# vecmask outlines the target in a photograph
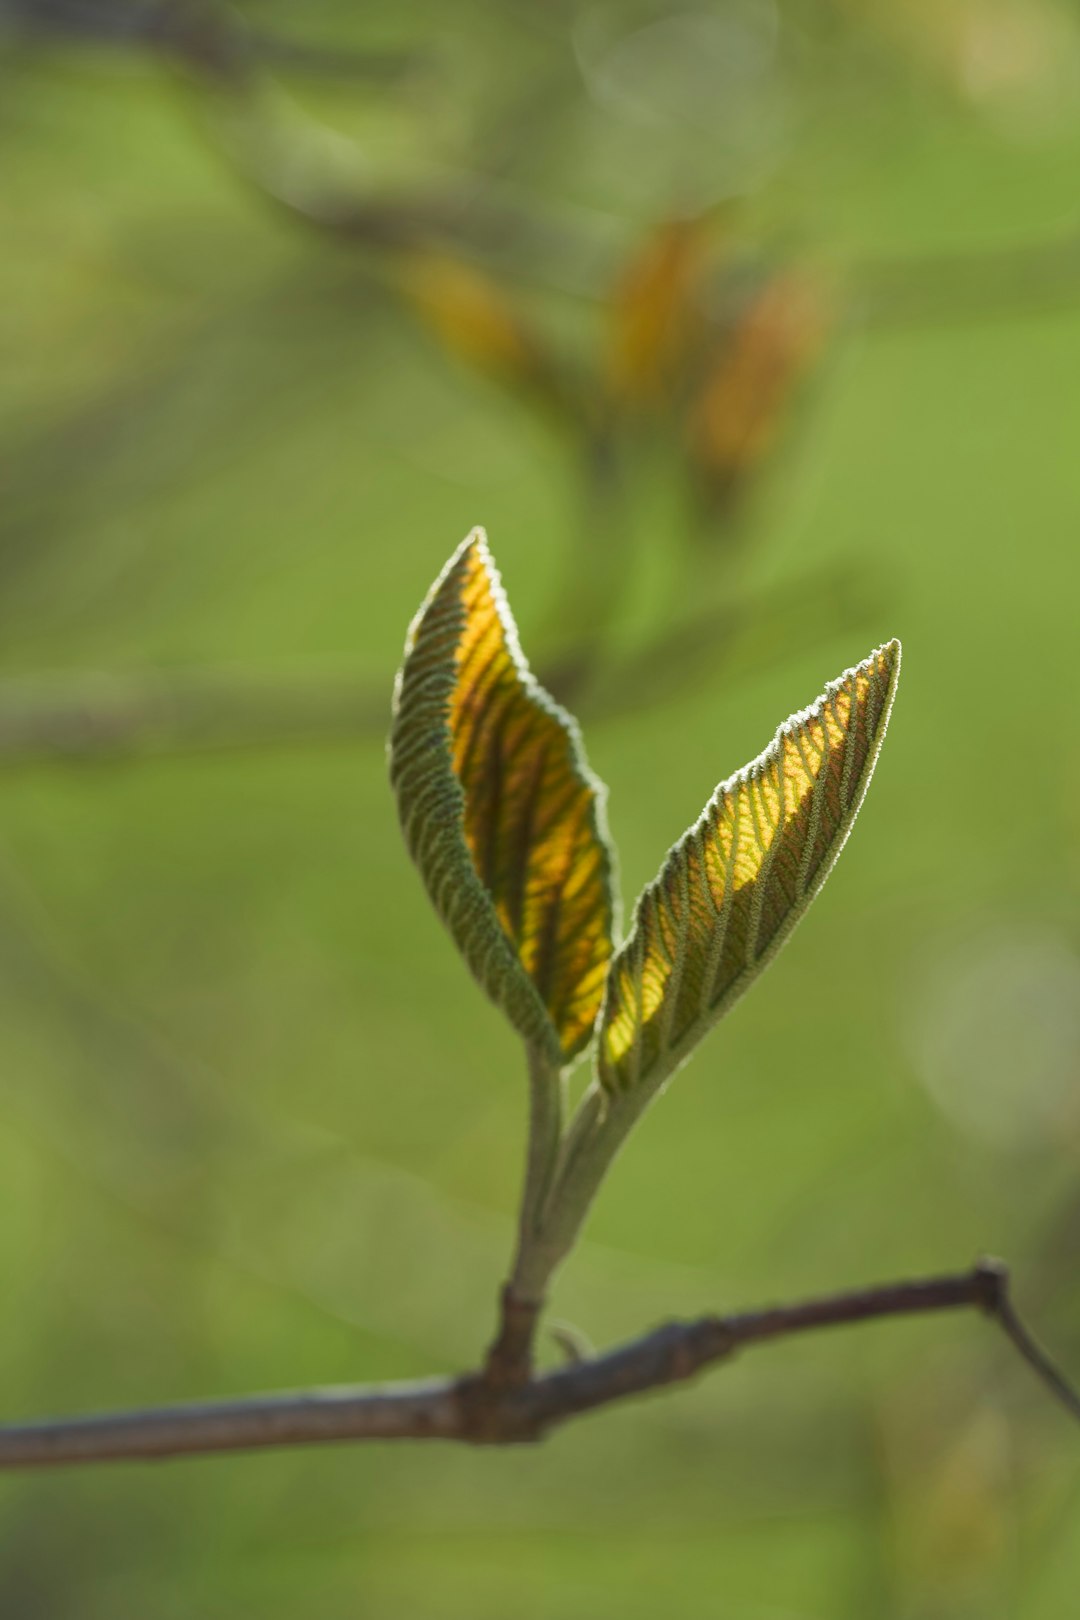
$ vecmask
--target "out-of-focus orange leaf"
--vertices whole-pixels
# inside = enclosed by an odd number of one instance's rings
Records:
[[[698,299],[709,254],[706,221],[698,219],[666,221],[652,232],[625,269],[612,297],[613,328],[606,376],[610,393],[618,402],[638,405],[654,403],[667,397],[703,324]]]
[[[830,333],[830,313],[820,288],[805,275],[787,269],[766,280],[708,360],[701,388],[691,413],[690,432],[695,458],[710,495],[723,498],[736,491],[775,449],[800,386],[816,366]]]
[[[541,397],[547,404],[560,403],[565,399],[565,379],[549,345],[494,279],[481,270],[445,253],[417,253],[404,265],[398,284],[409,304],[446,350],[470,366],[521,393]]]

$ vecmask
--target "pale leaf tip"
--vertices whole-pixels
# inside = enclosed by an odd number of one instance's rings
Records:
[[[899,638],[892,638],[879,647],[866,662],[869,666],[876,666],[888,682],[885,719],[887,720],[899,678],[902,659],[902,647]]]
[[[490,568],[492,561],[487,533],[484,527],[477,525],[471,529],[457,546],[442,570],[439,578],[444,579],[476,556],[486,567]]]

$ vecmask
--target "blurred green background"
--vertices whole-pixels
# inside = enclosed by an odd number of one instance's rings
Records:
[[[1080,26],[1051,0],[558,3],[253,4],[242,11],[9,1],[0,10],[0,1109],[0,1403],[6,1418],[422,1374],[470,1365],[485,1342],[513,1233],[526,1097],[517,1044],[453,955],[402,852],[381,743],[405,624],[466,529],[483,522],[538,666],[612,595],[587,746],[609,788],[627,905],[714,787],[832,676],[896,633],[906,657],[894,723],[859,828],[809,922],[660,1103],[624,1154],[558,1287],[553,1309],[603,1345],[661,1320],[1006,1256],[1030,1321],[1080,1375],[1080,755],[1075,680],[1080,508]],[[626,1620],[666,1613],[746,1620],[1059,1620],[1080,1586],[1080,1464],[1075,1431],[990,1329],[960,1316],[853,1331],[756,1352],[687,1390],[598,1416],[520,1454],[423,1447],[322,1449],[0,1480],[0,1614],[35,1620],[304,1615],[312,1620]],[[581,439],[514,380],[454,354],[400,297],[401,251],[300,217],[297,194],[330,172],[343,196],[368,184],[405,199],[478,175],[517,223],[469,259],[586,374],[602,365],[613,271],[666,218],[718,209],[723,315],[775,265],[812,265],[830,290],[830,341],[786,426],[754,460],[749,497],[702,522],[679,411],[664,408],[620,439],[621,497],[595,523]],[[650,681],[619,706],[617,659],[661,637]],[[694,622],[701,655],[684,670],[661,639]]]

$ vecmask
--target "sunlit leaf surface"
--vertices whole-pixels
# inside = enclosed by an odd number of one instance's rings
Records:
[[[390,770],[405,836],[431,898],[479,981],[526,1039],[546,1045],[553,1057],[571,1057],[592,1035],[612,949],[611,858],[603,820],[603,790],[586,765],[575,723],[535,682],[520,651],[515,626],[480,530],[462,544],[433,588],[410,630],[395,696]]]
[[[656,880],[641,894],[631,935],[612,965],[599,1038],[598,1066],[602,1083],[613,1091],[660,1083],[751,982],[788,936],[825,879],[842,846],[867,787],[885,730],[899,669],[900,647],[895,640],[829,685],[813,706],[788,720],[762,755],[719,786],[700,818],[673,849]]]

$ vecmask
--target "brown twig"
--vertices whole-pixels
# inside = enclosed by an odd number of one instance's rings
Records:
[[[319,1390],[0,1427],[0,1468],[9,1469],[127,1459],[134,1460],[306,1444],[368,1440],[429,1439],[504,1445],[537,1441],[566,1421],[631,1397],[681,1383],[744,1347],[822,1328],[938,1311],[976,1308],[996,1321],[1039,1379],[1080,1420],[1080,1397],[1022,1326],[1009,1299],[1007,1270],[997,1261],[981,1260],[969,1272],[877,1286],[737,1315],[667,1324],[614,1350],[507,1387],[484,1371],[453,1379],[343,1390]]]

